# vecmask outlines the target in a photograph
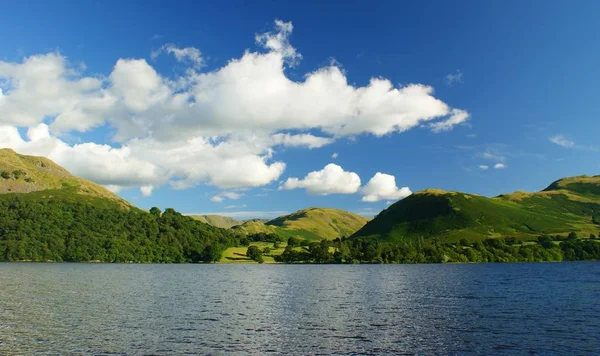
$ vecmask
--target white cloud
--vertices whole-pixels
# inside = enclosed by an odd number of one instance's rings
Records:
[[[0,61],[0,146],[26,153],[47,156],[76,174],[114,188],[170,185],[182,189],[200,184],[210,184],[224,189],[262,186],[278,180],[287,165],[273,158],[275,145],[320,148],[341,136],[352,137],[361,134],[381,135],[406,131],[424,124],[439,123],[430,127],[435,131],[446,130],[466,119],[467,113],[449,106],[433,96],[433,88],[418,84],[396,87],[386,78],[373,78],[365,87],[350,85],[345,73],[334,63],[306,74],[301,81],[290,80],[284,69],[300,60],[302,55],[288,42],[293,29],[292,24],[277,20],[273,32],[256,35],[256,42],[264,48],[262,52],[247,51],[239,58],[231,59],[224,67],[202,74],[195,70],[202,61],[200,50],[169,45],[160,49],[191,65],[184,75],[163,76],[143,59],[117,59],[109,76],[86,76],[59,53],[35,55],[18,62]],[[111,146],[94,142],[68,144],[59,138],[61,134],[75,135],[105,125],[115,133]],[[15,127],[26,127],[31,131],[24,140]]]
[[[339,155],[338,155],[337,151],[335,154],[334,152],[331,156],[332,159],[337,159]]]
[[[148,197],[151,196],[154,187],[151,185],[145,185],[140,187],[140,191],[144,197]]]
[[[290,22],[284,22],[278,19],[275,22],[275,32],[270,32],[262,34],[257,34],[255,37],[256,42],[272,52],[277,53],[283,58],[285,59],[290,66],[294,66],[302,59],[302,55],[289,43],[289,37],[293,30],[293,24]]]
[[[244,194],[233,192],[220,192],[220,193],[210,198],[210,201],[217,203],[223,202],[224,200],[228,199],[233,200],[237,200],[244,196]]]
[[[443,121],[434,122],[429,125],[431,127],[433,132],[438,133],[443,131],[447,131],[452,130],[455,125],[461,124],[465,122],[470,118],[470,114],[464,110],[456,109],[451,110],[451,117]]]
[[[498,164],[494,165],[494,169],[502,169],[506,168],[506,165],[502,163],[496,163]]]
[[[458,69],[455,73],[451,73],[449,74],[445,77],[447,85],[450,86],[454,85],[456,83],[462,83],[463,73],[459,70]]]
[[[332,138],[320,137],[315,136],[310,134],[300,134],[294,135],[287,133],[285,134],[279,133],[271,136],[275,145],[281,145],[293,147],[299,147],[304,146],[310,149],[315,148],[319,148],[331,143],[333,140]]]
[[[479,169],[484,170],[488,170],[489,168],[489,166],[487,165],[479,165]]]
[[[278,188],[281,190],[289,190],[303,188],[311,195],[347,194],[352,194],[357,192],[360,187],[361,183],[360,177],[356,173],[344,171],[343,168],[335,164],[331,163],[326,166],[321,170],[308,173],[304,179],[292,178],[288,178],[283,185]]]
[[[571,148],[575,147],[575,142],[568,139],[563,135],[555,135],[557,136],[550,137],[549,140],[553,143],[565,148]]]
[[[204,66],[204,59],[201,52],[197,48],[191,47],[179,48],[172,44],[166,44],[159,49],[151,53],[151,58],[156,59],[162,52],[174,55],[178,62],[190,62],[194,67],[199,68]]]
[[[498,161],[502,162],[506,159],[505,158],[503,155],[493,152],[489,150],[487,150],[484,152],[479,154],[479,156],[485,159],[491,160],[494,161]]]
[[[223,207],[226,209],[235,209],[246,208],[247,206],[246,204],[243,204],[239,205],[230,205]]]
[[[382,200],[397,200],[402,199],[412,194],[411,190],[407,187],[399,188],[396,185],[395,176],[377,172],[370,180],[365,187],[362,188],[362,192],[363,196],[362,201],[369,202],[376,202]]]

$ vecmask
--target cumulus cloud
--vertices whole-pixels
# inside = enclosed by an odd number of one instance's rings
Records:
[[[174,55],[178,62],[187,62],[191,63],[194,67],[199,68],[204,66],[204,59],[200,50],[196,48],[192,47],[179,48],[173,44],[167,44],[156,50],[151,53],[151,58],[155,59],[162,53],[166,53]]]
[[[565,148],[571,148],[575,147],[575,142],[568,139],[563,135],[555,135],[557,136],[550,137],[549,140],[553,143]]]
[[[489,168],[489,166],[487,165],[479,165],[479,169],[484,170],[488,170]]]
[[[502,163],[496,163],[498,164],[494,165],[494,169],[502,169],[506,168],[506,165]]]
[[[339,155],[338,154],[337,152],[336,152],[332,154],[331,157],[333,159],[337,159]]]
[[[379,136],[427,125],[434,131],[444,131],[467,120],[468,112],[451,107],[433,96],[433,88],[419,84],[396,87],[386,78],[374,78],[365,86],[350,85],[345,73],[335,62],[305,75],[301,81],[291,80],[284,71],[303,57],[288,41],[294,28],[291,23],[277,20],[273,31],[256,35],[256,41],[263,49],[259,52],[246,51],[240,58],[233,58],[222,67],[209,72],[196,71],[203,59],[200,50],[166,45],[160,49],[194,68],[172,78],[162,75],[144,59],[117,59],[110,75],[86,75],[59,53],[40,54],[15,62],[0,61],[0,146],[31,154],[47,156],[76,174],[114,188],[145,187],[143,193],[165,184],[181,189],[207,183],[224,189],[262,186],[276,181],[284,172],[286,164],[273,158],[274,147],[279,145],[312,148],[323,147],[338,138],[367,134]],[[89,131],[102,126],[109,127],[115,134],[110,145],[98,142],[69,144],[60,139],[61,135]],[[29,127],[28,137],[22,138],[16,127]]]
[[[304,179],[292,178],[288,178],[283,185],[278,188],[281,190],[289,190],[303,188],[311,195],[347,194],[353,194],[357,192],[360,187],[361,183],[360,177],[356,173],[344,171],[341,166],[331,163],[326,166],[321,170],[308,173]]]
[[[397,200],[402,199],[412,194],[412,191],[407,187],[398,188],[396,185],[395,176],[378,172],[370,180],[365,187],[362,188],[362,192],[363,196],[362,201],[369,202],[376,202],[382,200]]]
[[[256,42],[272,52],[277,53],[288,62],[289,66],[295,66],[301,60],[302,56],[289,42],[289,37],[293,30],[293,24],[290,22],[285,22],[278,19],[275,22],[275,31],[262,34],[257,34],[255,37]]]

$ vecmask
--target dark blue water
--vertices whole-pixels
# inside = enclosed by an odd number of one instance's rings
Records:
[[[285,265],[145,265],[61,264],[0,264],[0,355],[57,355],[102,354],[120,355],[241,354],[513,354],[562,355],[600,354],[600,263],[548,263],[541,264],[387,265],[343,265],[307,266]]]

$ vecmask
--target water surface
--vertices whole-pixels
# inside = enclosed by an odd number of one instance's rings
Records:
[[[597,354],[600,350],[600,263],[478,264],[450,265],[126,265],[104,264],[4,264],[0,265],[0,355],[48,355],[108,354],[112,355],[255,354],[527,354],[552,355]]]

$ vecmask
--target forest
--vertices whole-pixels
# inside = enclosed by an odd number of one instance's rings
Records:
[[[239,244],[239,238],[229,231],[204,224],[181,214],[172,209],[167,209],[163,212],[157,208],[152,208],[149,213],[134,208],[130,209],[102,208],[83,203],[54,200],[25,200],[18,196],[0,199],[0,261],[37,261],[76,262],[80,261],[115,262],[161,263],[212,262],[219,260],[225,248]]]

